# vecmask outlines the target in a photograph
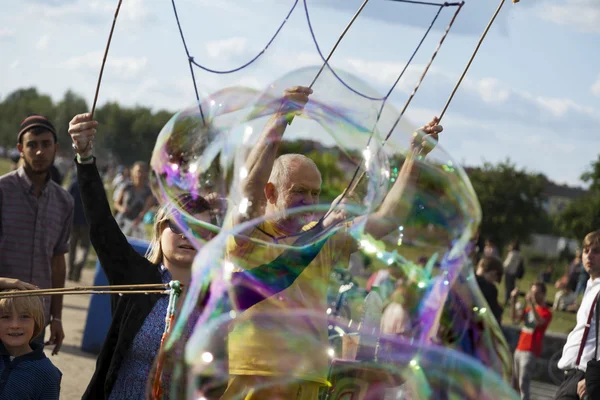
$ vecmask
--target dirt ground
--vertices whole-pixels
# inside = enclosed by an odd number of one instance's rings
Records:
[[[65,332],[65,339],[58,355],[51,356],[52,346],[46,346],[45,353],[62,373],[61,399],[70,400],[80,399],[86,388],[92,376],[95,369],[96,355],[81,351],[81,347],[90,299],[90,295],[64,295],[63,324]],[[85,268],[82,275],[82,281],[77,285],[93,285],[94,269]],[[67,282],[67,287],[76,286],[71,282]],[[46,331],[46,339],[49,335],[49,331]]]

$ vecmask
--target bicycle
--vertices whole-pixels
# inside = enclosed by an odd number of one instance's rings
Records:
[[[562,350],[559,350],[552,355],[548,361],[548,375],[553,383],[559,386],[563,382],[564,376],[564,372],[558,368],[558,362],[562,355]]]

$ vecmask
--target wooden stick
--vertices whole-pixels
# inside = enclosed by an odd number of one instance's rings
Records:
[[[146,290],[93,290],[89,289],[87,290],[77,290],[55,291],[43,291],[45,290],[30,291],[0,292],[0,298],[26,297],[33,296],[60,295],[90,294],[169,294],[171,289],[166,289],[158,290],[154,289]],[[37,293],[30,293],[35,292]]]
[[[335,51],[342,40],[348,31],[360,14],[369,1],[370,0],[364,0],[359,8],[339,36],[336,42],[330,51],[324,62],[309,86],[312,90],[313,85],[314,85],[324,69],[328,64]],[[295,115],[292,115],[287,118],[288,125],[291,125]]]
[[[457,82],[450,95],[439,117],[439,121],[441,122],[454,96],[462,82],[468,71],[477,54],[479,49],[483,42],[487,34],[501,10],[506,0],[501,0],[499,5],[485,29],[480,38],[475,49],[470,58],[458,81]]]
[[[94,99],[91,111],[91,119],[93,119],[94,114],[96,106],[98,96],[101,84],[102,77],[111,41],[119,11],[121,6],[122,0],[119,0],[117,7],[115,12],[113,21],[108,40],[106,46],[104,55],[98,80]]]

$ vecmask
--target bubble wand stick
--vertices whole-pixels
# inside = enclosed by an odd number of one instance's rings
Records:
[[[501,0],[500,3],[481,36],[476,46],[476,47],[460,77],[452,91],[439,117],[439,121],[441,121],[445,114],[453,98],[467,73],[479,50],[491,27],[495,21],[506,1],[507,0]],[[521,0],[512,0],[514,5]]]
[[[507,0],[501,0],[499,5],[487,25],[479,39],[475,49],[470,57],[466,66],[453,89],[439,117],[439,121],[440,123],[445,114],[457,91],[468,71],[477,54],[491,27],[495,21],[506,1]],[[391,129],[384,141],[384,143],[388,140],[392,132],[402,117],[410,101],[405,106],[400,116]],[[356,188],[364,176],[365,172],[363,172],[357,181],[351,185],[348,191],[352,193]],[[521,0],[512,0],[514,5]],[[416,91],[413,91],[413,95],[408,99],[410,100]],[[421,78],[421,82],[424,77],[425,73]]]
[[[113,34],[119,12],[123,0],[119,0],[114,16],[113,21],[109,35],[104,54],[99,75],[95,94],[91,111],[91,119],[93,119],[99,93],[102,78],[105,65]]]
[[[106,46],[96,88],[95,94],[91,111],[91,115],[90,119],[94,120],[93,119],[98,97],[102,79],[104,69],[114,30],[119,12],[123,0],[119,0],[114,16],[113,21],[111,28]],[[91,140],[82,139],[77,142],[72,144],[73,149],[80,154],[84,154],[93,144]],[[84,148],[80,149],[80,146]]]
[[[308,87],[312,89],[312,88],[321,74],[324,69],[328,64],[335,51],[342,40],[362,11],[369,1],[370,0],[364,0],[359,8],[344,29],[338,38],[336,42],[330,51],[324,62]],[[291,125],[295,115],[292,115],[287,118],[288,125]]]

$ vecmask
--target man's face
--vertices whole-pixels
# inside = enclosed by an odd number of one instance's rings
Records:
[[[532,285],[531,289],[530,290],[532,298],[534,299],[536,303],[543,303],[545,300],[545,295],[536,285]]]
[[[600,245],[595,244],[593,245],[584,247],[582,253],[582,259],[585,270],[592,276],[595,278],[600,276]]]
[[[311,206],[319,203],[319,197],[321,190],[321,175],[317,168],[312,164],[299,162],[290,164],[289,178],[288,182],[284,182],[278,190],[276,205],[279,212],[302,207]],[[301,226],[315,220],[315,216],[314,209],[303,213],[295,213],[290,217],[298,220]]]
[[[148,178],[148,174],[144,167],[137,165],[133,168],[132,173],[132,182],[136,185],[142,184],[146,182]]]
[[[17,148],[21,154],[25,164],[25,168],[30,172],[34,174],[47,174],[54,161],[55,155],[58,149],[58,145],[55,143],[53,134],[49,131],[41,132],[43,133],[33,134],[30,130],[22,135],[22,142],[18,144]]]

